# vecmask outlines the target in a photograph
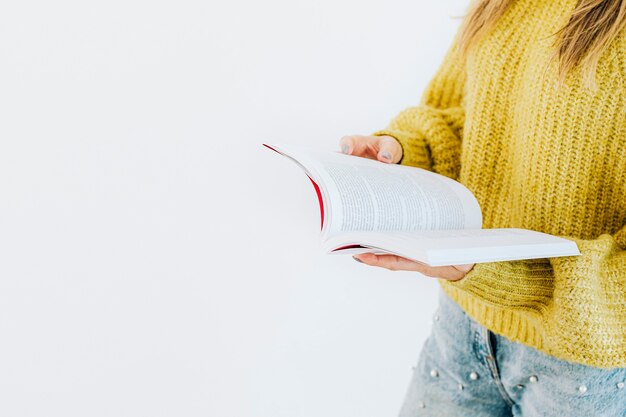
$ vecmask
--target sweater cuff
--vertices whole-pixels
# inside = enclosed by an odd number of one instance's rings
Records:
[[[522,302],[533,299],[545,301],[550,298],[553,282],[553,269],[548,258],[501,262],[477,263],[461,280],[445,282],[443,286],[450,286],[467,293],[470,293],[494,304],[499,304],[505,299]]]

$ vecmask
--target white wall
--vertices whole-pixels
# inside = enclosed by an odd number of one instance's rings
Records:
[[[296,417],[395,416],[436,306],[437,283],[416,273],[387,271],[358,264],[349,257],[325,256],[319,249],[319,215],[315,194],[305,175],[291,162],[262,147],[261,142],[293,142],[335,149],[342,134],[371,132],[382,127],[400,110],[417,102],[453,36],[466,2],[461,0],[427,1],[286,0],[180,1],[115,0],[106,1],[3,1],[0,17],[0,416],[145,416]]]

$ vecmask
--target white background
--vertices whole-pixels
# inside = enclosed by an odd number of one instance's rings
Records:
[[[292,142],[335,150],[342,135],[380,130],[404,107],[415,104],[440,63],[464,11],[466,1],[249,0],[225,1],[19,1],[2,1],[0,27],[0,416],[56,416],[375,417],[396,415],[436,306],[437,282],[416,273],[387,271],[356,263],[349,257],[324,256],[319,247],[319,210],[310,181],[294,163],[260,146],[264,142]]]

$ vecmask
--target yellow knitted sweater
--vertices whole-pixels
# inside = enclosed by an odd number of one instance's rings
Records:
[[[458,180],[474,193],[482,207],[484,228],[515,227],[530,229],[564,237],[576,241],[582,256],[478,264],[459,282],[441,282],[444,290],[474,319],[490,330],[564,360],[603,368],[626,367],[626,35],[623,31],[601,56],[597,71],[597,90],[584,88],[580,67],[569,74],[563,87],[556,83],[556,65],[550,58],[554,33],[567,22],[577,0],[517,0],[487,35],[480,39],[464,61],[452,46],[417,106],[408,107],[393,119],[387,128],[372,134],[394,136],[403,147],[404,154],[400,164],[425,168]]]

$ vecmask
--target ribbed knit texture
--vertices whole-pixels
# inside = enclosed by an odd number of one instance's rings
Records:
[[[566,23],[575,5],[576,0],[517,0],[490,32],[477,43],[465,60],[460,59],[453,44],[417,106],[406,108],[384,129],[374,135],[392,135],[402,144],[404,154],[400,164],[425,168],[458,180],[473,192],[482,208],[484,228],[517,227],[539,231],[575,240],[582,256],[477,264],[462,280],[455,282],[440,281],[444,290],[475,320],[495,332],[564,360],[603,368],[626,367],[626,36],[623,31],[601,56],[597,73],[597,91],[584,88],[580,67],[569,74],[564,86],[556,82],[556,63],[550,60],[554,33]]]

